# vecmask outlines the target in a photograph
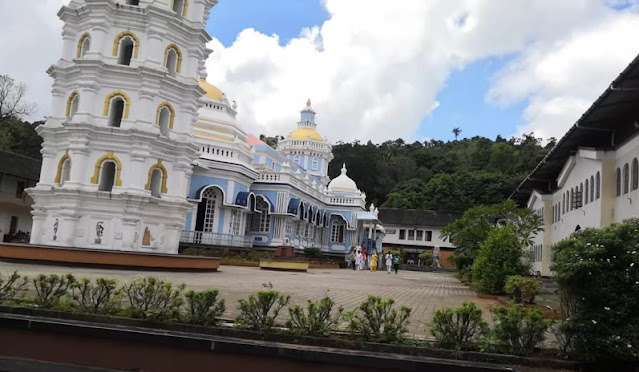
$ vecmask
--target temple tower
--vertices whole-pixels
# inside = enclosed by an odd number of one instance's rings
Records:
[[[316,112],[312,109],[310,98],[307,103],[300,113],[300,120],[297,124],[297,128],[293,131],[283,140],[279,142],[277,149],[281,154],[300,167],[307,171],[310,175],[315,176],[320,180],[322,184],[327,185],[330,180],[327,175],[328,173],[328,165],[333,157],[331,144],[323,137],[318,133],[315,121],[315,116]]]
[[[193,142],[192,130],[204,90],[197,85],[209,51],[205,45],[211,39],[204,29],[209,12],[217,0],[73,0],[57,14],[64,23],[62,57],[47,72],[53,79],[51,114],[44,125],[38,128],[43,140],[43,160],[40,182],[28,192],[35,199],[31,243],[72,247],[176,253],[186,213],[193,206],[185,199],[193,162],[198,156],[198,146]]]

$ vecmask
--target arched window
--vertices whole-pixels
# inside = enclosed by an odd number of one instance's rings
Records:
[[[130,63],[133,58],[137,59],[139,50],[139,39],[136,35],[129,31],[124,31],[116,36],[114,40],[113,51],[113,56],[117,58],[117,63],[123,65],[130,65]]]
[[[158,106],[156,117],[156,124],[160,127],[160,131],[162,135],[168,136],[169,130],[173,128],[175,112],[173,108],[168,102],[164,102]]]
[[[630,175],[629,172],[629,165],[630,164],[626,163],[623,168],[623,193],[626,194],[629,192]]]
[[[121,186],[122,184],[121,176],[122,164],[120,160],[113,154],[113,151],[107,151],[106,155],[103,156],[96,160],[93,177],[91,179],[91,183],[99,185],[97,190],[104,191],[111,191],[113,186]],[[111,164],[113,165],[108,165],[107,163]]]
[[[206,189],[202,195],[202,199],[204,208],[204,218],[202,227],[202,231],[207,232],[215,232],[217,229],[217,225],[215,221],[217,202],[219,191],[214,187],[210,187]]]
[[[129,111],[130,105],[130,100],[128,96],[121,91],[117,91],[112,93],[106,97],[104,105],[104,116],[108,116],[107,124],[111,127],[120,127],[122,119],[128,118]]]
[[[591,176],[590,179],[590,202],[593,202],[595,199],[595,185],[594,176]]]
[[[562,214],[565,214],[566,199],[566,195],[564,192],[562,195],[562,204],[561,202],[562,208]]]
[[[600,185],[601,187],[600,178],[600,174],[599,170],[596,174],[595,183],[595,187],[596,199],[599,199],[601,194],[600,193]]]
[[[173,11],[182,16],[182,17],[186,17],[188,6],[188,0],[173,0],[171,7]]]
[[[127,3],[128,5],[139,6],[139,0],[127,0]]]
[[[64,155],[60,159],[57,167],[57,171],[56,176],[54,180],[55,183],[61,185],[70,179],[71,163],[70,155],[69,154],[69,150],[66,150]]]
[[[316,157],[314,157],[312,161],[312,170],[318,170],[319,166],[319,159]]]
[[[110,161],[104,161],[101,166],[99,178],[99,183],[98,190],[101,191],[111,192],[114,185],[115,184],[116,166],[115,162],[108,160]]]
[[[583,206],[583,183],[580,183],[578,194],[577,203],[577,207],[580,208]]]
[[[590,191],[589,185],[589,181],[587,177],[585,181],[584,196],[584,203],[586,206],[589,202],[589,189]]]
[[[346,222],[340,217],[336,216],[332,218],[331,231],[331,243],[345,243],[345,234]]]
[[[164,62],[164,66],[167,68],[170,75],[173,76],[181,71],[182,55],[180,49],[175,44],[171,44],[166,47],[165,51]]]
[[[295,155],[294,157],[294,161],[298,166],[301,165],[301,159],[300,155]]]
[[[258,196],[256,203],[256,208],[255,212],[252,216],[251,223],[251,230],[258,232],[269,232],[270,228],[270,221],[271,217],[269,213],[269,204],[262,198]]]
[[[621,172],[620,168],[617,168],[616,173],[616,196],[620,196],[622,192],[622,185]]]
[[[167,185],[168,173],[166,167],[162,163],[162,159],[158,159],[157,163],[153,164],[149,169],[147,178],[147,182],[145,186],[145,190],[151,191],[152,196],[159,197],[161,193],[167,193]]]
[[[77,48],[76,58],[83,58],[85,55],[88,50],[89,52],[90,46],[90,36],[88,33],[84,33],[80,38],[78,41]]]
[[[570,190],[569,198],[570,197],[569,201],[570,203],[570,210],[572,211],[575,207],[575,191],[572,187]]]
[[[639,162],[637,158],[634,158],[632,162],[632,189],[633,191],[638,189],[639,187]]]
[[[66,116],[72,118],[75,113],[77,112],[79,105],[79,95],[77,91],[73,91],[69,96],[67,100],[66,111]]]

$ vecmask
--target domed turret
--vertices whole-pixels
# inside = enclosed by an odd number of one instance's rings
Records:
[[[337,177],[330,181],[328,185],[328,191],[332,193],[349,194],[360,194],[360,190],[358,189],[356,184],[351,178],[347,176],[347,170],[345,164],[344,164],[341,170],[341,174]]]

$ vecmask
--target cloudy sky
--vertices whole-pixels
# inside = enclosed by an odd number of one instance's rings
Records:
[[[208,80],[219,87],[238,103],[239,118],[246,129],[256,134],[287,134],[294,127],[306,99],[310,97],[317,112],[320,132],[333,141],[370,140],[377,142],[400,137],[407,141],[452,138],[451,129],[461,127],[463,136],[507,136],[533,132],[539,137],[561,136],[639,52],[639,7],[637,1],[625,0],[429,0],[220,0],[212,11],[207,28],[214,39],[209,46],[214,52],[207,61]],[[55,15],[63,0],[0,1],[0,14],[8,15],[0,25],[0,50],[7,54],[0,57],[0,73],[10,75],[28,85],[30,98],[39,104],[38,116],[48,115],[51,82],[44,70],[59,57],[61,23]]]

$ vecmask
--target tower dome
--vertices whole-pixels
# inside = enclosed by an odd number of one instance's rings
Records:
[[[359,194],[360,190],[358,189],[356,184],[351,178],[347,176],[347,170],[345,164],[344,164],[341,170],[341,174],[337,177],[330,181],[328,185],[328,191],[334,193],[349,193]]]

